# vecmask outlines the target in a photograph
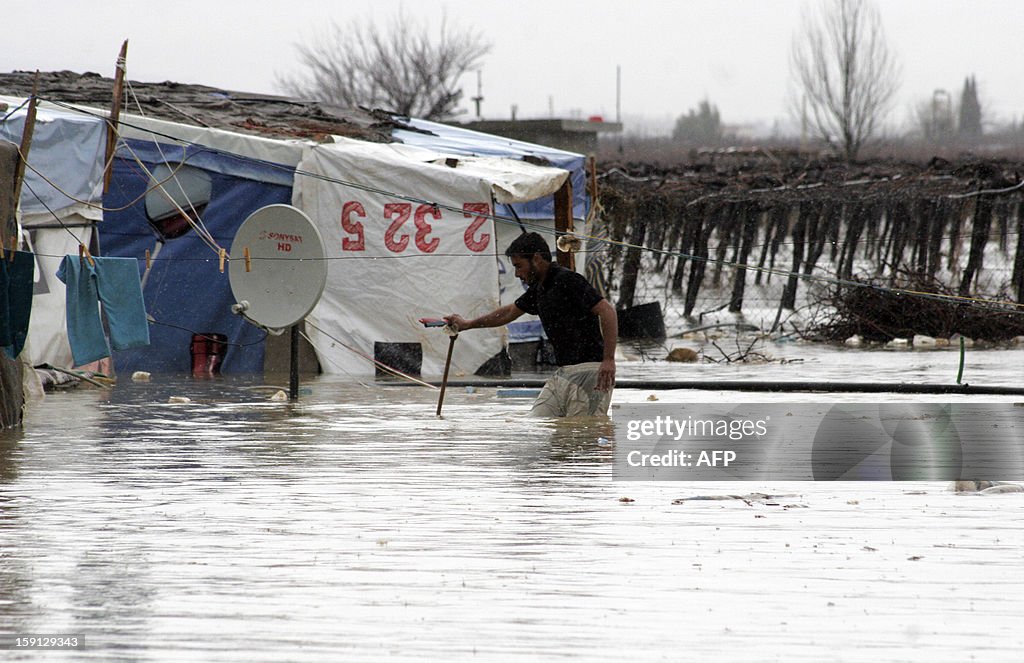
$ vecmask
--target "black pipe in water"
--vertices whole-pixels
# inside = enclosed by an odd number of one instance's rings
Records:
[[[802,392],[849,393],[955,394],[970,395],[1024,395],[1024,388],[1004,386],[974,386],[966,384],[875,383],[848,382],[850,383],[791,381],[776,382],[756,381],[684,381],[662,380],[616,380],[615,389],[669,390],[688,389],[714,391]],[[545,383],[544,379],[507,379],[503,380],[477,380],[447,381],[448,388],[470,387],[485,388],[540,388]],[[393,385],[409,385],[404,381],[395,381]]]

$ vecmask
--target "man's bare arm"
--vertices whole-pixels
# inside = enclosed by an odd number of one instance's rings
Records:
[[[470,329],[496,327],[510,323],[525,313],[514,304],[508,304],[479,317],[468,320],[457,314],[452,314],[443,318],[457,331],[462,331]]]
[[[598,316],[603,339],[603,356],[598,375],[597,391],[606,391],[614,387],[615,377],[615,353],[618,332],[616,311],[607,300],[602,299],[591,309],[592,313]]]

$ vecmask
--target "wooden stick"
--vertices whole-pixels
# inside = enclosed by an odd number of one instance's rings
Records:
[[[145,258],[146,270],[152,269],[151,268],[151,254],[149,249],[146,249],[145,254]]]
[[[88,382],[98,387],[109,390],[113,389],[112,385],[102,383],[90,377],[86,376],[81,373],[57,367],[50,364],[43,364],[41,367],[49,370],[53,370]]]
[[[226,251],[224,248],[220,248],[219,253],[219,269],[220,273],[224,273],[226,253]]]
[[[110,115],[108,122],[103,185],[103,193],[108,192],[112,171],[112,165],[117,143],[117,129],[121,107],[121,102],[123,94],[128,40],[126,39],[123,43],[117,60],[113,93],[113,98]]]
[[[251,271],[251,259],[250,254],[249,247],[244,247],[244,251],[245,269],[247,273]]]
[[[14,193],[13,202],[16,208],[19,204],[20,196],[23,183],[27,160],[31,145],[37,112],[37,97],[39,82],[39,73],[37,69],[27,110],[19,150],[19,157],[16,165],[14,181]],[[0,220],[0,246],[7,246],[7,219]],[[18,233],[15,225],[14,234]]]
[[[436,416],[440,417],[449,374],[450,365],[453,353],[454,345],[458,335],[456,334],[451,336],[445,364],[436,412]]]

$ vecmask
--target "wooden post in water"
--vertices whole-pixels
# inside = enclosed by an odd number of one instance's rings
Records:
[[[929,240],[927,264],[926,272],[930,278],[934,279],[937,272],[941,267],[941,253],[945,229],[950,213],[951,207],[948,200],[940,198],[932,204],[933,220],[931,226],[931,234]]]
[[[751,249],[757,233],[757,226],[760,214],[756,203],[747,202],[740,204],[740,245],[732,292],[728,308],[730,312],[737,313],[741,312],[745,290],[746,271]]]
[[[692,261],[687,283],[684,308],[684,316],[690,316],[695,306],[700,288],[702,284],[709,255],[709,237],[714,228],[714,218],[715,210],[709,205],[698,209],[695,224],[693,250],[694,260]]]
[[[975,201],[975,209],[972,221],[971,245],[969,251],[968,262],[964,270],[958,293],[961,297],[970,295],[972,283],[976,274],[982,268],[985,249],[991,225],[992,213],[992,199],[984,195],[978,195]]]
[[[1024,303],[1024,201],[1018,203],[1016,216],[1017,220],[1017,228],[1018,240],[1014,258],[1012,282],[1016,285],[1016,295],[1018,303]]]
[[[780,303],[780,309],[795,309],[796,295],[798,284],[798,278],[804,257],[806,234],[809,218],[815,208],[810,201],[804,201],[799,204],[797,219],[792,232],[792,261],[790,274],[784,287]]]
[[[678,253],[677,260],[671,283],[672,292],[677,295],[682,293],[682,287],[688,256],[692,256],[695,243],[696,229],[700,223],[699,216],[702,212],[702,208],[692,208],[684,204],[679,211],[679,222],[683,226],[679,243],[677,249]],[[691,261],[691,271],[694,265]]]
[[[618,309],[625,309],[633,306],[635,293],[643,251],[643,247],[646,236],[648,221],[647,217],[649,210],[645,208],[640,208],[632,220],[629,241],[630,246],[626,251],[623,262],[622,275],[620,282]]]

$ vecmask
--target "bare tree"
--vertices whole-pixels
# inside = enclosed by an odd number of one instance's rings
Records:
[[[390,110],[404,115],[433,120],[449,119],[459,113],[458,105],[463,93],[458,86],[460,78],[469,70],[477,67],[491,46],[480,34],[471,30],[451,28],[444,16],[435,40],[431,38],[428,27],[411,20],[399,12],[384,30],[369,21],[341,25],[333,21],[326,34],[307,43],[298,43],[296,47],[304,72],[298,75],[277,77],[277,85],[288,94],[325,101],[348,107],[360,106]]]
[[[822,5],[819,14],[805,12],[802,30],[794,39],[791,56],[792,69],[796,76],[799,89],[808,108],[815,132],[847,160],[855,159],[863,144],[876,134],[889,110],[899,85],[899,67],[885,40],[880,18],[876,8],[869,0],[832,0],[827,6]]]

